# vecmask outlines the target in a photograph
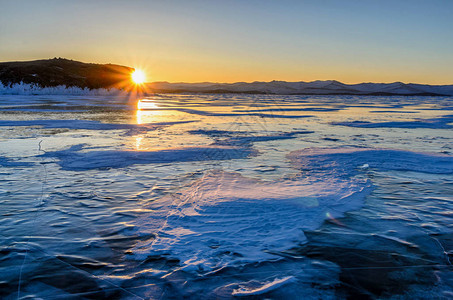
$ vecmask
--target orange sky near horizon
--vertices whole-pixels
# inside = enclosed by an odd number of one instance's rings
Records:
[[[149,58],[145,60],[130,58],[121,58],[108,60],[104,58],[88,57],[73,55],[60,57],[88,63],[96,63],[105,64],[109,63],[127,66],[145,71],[147,82],[156,82],[160,81],[193,83],[206,82],[231,83],[238,82],[252,82],[256,81],[267,82],[275,80],[280,81],[296,82],[301,81],[308,82],[318,80],[336,80],[348,84],[368,82],[381,83],[403,82],[408,83],[443,85],[453,84],[453,78],[450,74],[452,70],[446,66],[438,69],[438,73],[430,74],[423,72],[426,67],[418,65],[410,66],[403,66],[398,70],[389,72],[385,65],[379,68],[370,64],[357,67],[353,65],[325,65],[301,63],[297,64],[287,64],[283,62],[277,66],[273,64],[266,65],[250,61],[236,61],[232,63],[228,61],[216,61],[200,63],[197,59],[162,59],[162,57]],[[2,61],[21,61],[54,58],[52,57],[31,57],[11,55]]]
[[[325,65],[301,63],[297,64],[287,64],[283,62],[277,65],[273,64],[267,65],[249,61],[238,61],[232,64],[228,61],[206,62],[202,64],[196,60],[165,60],[157,58],[146,63],[136,62],[132,60],[125,60],[121,64],[144,70],[146,74],[147,82],[163,81],[174,82],[187,82],[191,83],[202,82],[211,82],[228,83],[261,81],[266,82],[275,80],[292,82],[303,81],[307,82],[318,80],[336,80],[348,84],[368,82],[383,83],[388,83],[400,81],[407,83],[432,84],[453,84],[453,79],[450,68],[440,68],[436,74],[426,74],[424,66],[401,66],[399,70],[390,71],[384,66],[380,68],[370,64],[357,67],[353,65]]]

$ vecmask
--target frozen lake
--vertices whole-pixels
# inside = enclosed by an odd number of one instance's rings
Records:
[[[293,96],[259,95],[162,95],[138,99],[110,96],[0,95],[0,299],[33,298],[53,299],[116,298],[128,299],[183,298],[225,299],[243,297],[276,299],[383,298],[453,298],[453,97]]]

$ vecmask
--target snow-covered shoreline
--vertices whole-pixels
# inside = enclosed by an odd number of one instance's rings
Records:
[[[42,87],[36,84],[27,84],[22,82],[18,84],[14,84],[10,86],[4,84],[0,81],[0,95],[78,95],[101,96],[111,96],[122,95],[126,93],[121,90],[113,88],[109,89],[92,89],[76,87],[72,86],[68,87],[64,85],[61,85],[53,87]]]

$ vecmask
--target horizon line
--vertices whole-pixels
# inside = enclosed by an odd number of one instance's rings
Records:
[[[177,84],[234,84],[243,83],[247,84],[256,83],[270,83],[274,82],[295,83],[302,83],[325,82],[335,82],[347,85],[370,84],[390,84],[394,83],[409,84],[421,85],[438,86],[448,86],[453,85],[453,83],[441,84],[418,83],[414,82],[393,81],[389,82],[379,82],[367,81],[352,83],[346,83],[338,80],[332,79],[327,80],[320,80],[302,81],[304,80],[296,81],[277,80],[263,81],[243,81],[225,82],[205,81],[187,82],[183,81],[179,81],[173,82],[164,80],[156,81],[145,82],[144,84],[162,83]]]

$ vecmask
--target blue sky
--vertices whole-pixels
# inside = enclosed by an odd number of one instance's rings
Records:
[[[349,83],[364,82],[391,82],[396,81],[441,84],[453,83],[453,1],[366,1],[173,1],[39,1],[10,1],[0,0],[0,61],[21,60],[62,57],[88,62],[115,63],[144,68],[150,81],[216,81],[220,82],[286,80],[291,81],[305,81],[334,79]]]

